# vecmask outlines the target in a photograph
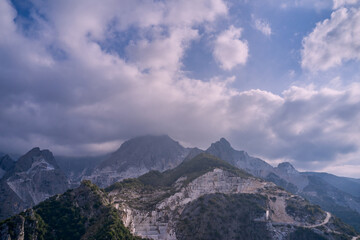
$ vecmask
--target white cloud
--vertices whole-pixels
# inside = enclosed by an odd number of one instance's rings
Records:
[[[284,10],[295,8],[303,8],[321,10],[327,9],[331,9],[333,0],[315,0],[317,1],[311,0],[290,0],[292,1],[286,0],[268,0],[266,1],[274,6],[277,6]],[[263,1],[256,0],[259,2],[263,3]]]
[[[270,36],[272,34],[272,30],[270,25],[267,21],[263,19],[259,19],[253,18],[255,28],[266,36]]]
[[[244,40],[240,40],[241,34],[242,29],[234,27],[235,26],[231,26],[226,30],[224,31],[216,38],[215,43],[213,54],[215,58],[219,63],[221,68],[225,70],[230,70],[237,65],[242,65],[246,64],[248,57],[249,53],[248,43]]]
[[[164,21],[172,24],[181,25],[187,24],[188,25],[198,24],[203,22],[208,21],[212,22],[219,16],[227,14],[228,10],[227,6],[223,0],[196,0],[192,1],[184,0],[172,0],[164,2],[167,6],[168,11],[166,12]]]
[[[334,0],[333,5],[333,9],[337,9],[346,5],[353,5],[358,3],[360,1],[358,0]]]
[[[146,39],[142,39],[137,42],[132,42],[127,48],[127,52],[131,61],[135,62],[141,69],[153,68],[151,69],[167,69],[172,71],[179,70],[178,68],[181,66],[181,60],[188,45],[190,41],[198,37],[198,33],[197,30],[187,28],[181,29],[176,28],[171,31],[168,36],[156,36],[152,42]]]
[[[318,23],[313,31],[308,36],[303,39],[302,61],[301,63],[303,68],[308,69],[312,71],[327,70],[333,67],[339,66],[345,62],[351,60],[360,60],[360,9],[350,8],[352,9],[340,8],[331,14],[331,18]]]

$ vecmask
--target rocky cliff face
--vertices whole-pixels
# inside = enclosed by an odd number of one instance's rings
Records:
[[[2,202],[0,210],[0,219],[10,216],[15,213],[29,207],[39,203],[49,197],[67,190],[69,186],[67,178],[59,168],[51,152],[47,150],[42,151],[38,148],[34,148],[15,162],[14,167],[4,175],[0,182],[1,189],[0,190],[0,202]]]
[[[115,182],[119,181],[126,178],[136,177],[148,172],[148,171],[153,170],[163,171],[175,167],[181,163],[191,150],[183,147],[177,142],[173,140],[168,136],[164,135],[165,136],[145,136],[134,138],[123,143],[119,149],[97,166],[90,176],[87,176],[83,179],[88,179],[100,186],[105,187],[110,185]]]

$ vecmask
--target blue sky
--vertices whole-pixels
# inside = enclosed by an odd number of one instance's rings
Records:
[[[0,140],[0,151],[22,153],[35,146],[50,149],[58,155],[94,155],[114,151],[125,139],[144,134],[168,134],[185,145],[205,148],[221,137],[227,138],[235,148],[245,150],[274,164],[288,160],[301,170],[326,171],[345,176],[360,177],[360,92],[359,73],[360,49],[360,1],[356,0],[255,0],[251,1],[213,0],[123,0],[87,1],[0,0]]]

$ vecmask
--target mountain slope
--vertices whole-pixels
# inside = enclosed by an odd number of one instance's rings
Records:
[[[245,151],[240,151],[233,149],[229,142],[225,138],[221,138],[220,140],[212,144],[206,151],[206,152],[215,156],[239,168],[244,170],[253,175],[259,177],[266,177],[269,173],[273,171],[273,167],[271,165],[260,159],[249,156]]]
[[[24,209],[32,206],[55,194],[65,192],[69,186],[67,178],[59,168],[51,152],[47,150],[41,150],[38,148],[34,148],[16,161],[11,170],[7,171],[0,181],[0,202],[2,203],[0,206],[0,220]]]
[[[71,182],[73,186],[77,186],[81,183],[81,178],[85,175],[89,175],[100,162],[106,158],[105,154],[104,156],[82,157],[75,157],[59,156],[55,156],[57,162],[62,171],[63,171]]]
[[[358,185],[355,179],[343,178],[328,174],[308,173],[303,173],[299,172],[289,163],[285,162],[280,164],[275,168],[268,164],[263,160],[251,157],[245,151],[238,151],[232,148],[229,142],[222,138],[217,142],[213,143],[206,151],[254,175],[275,183],[288,191],[302,196],[309,200],[314,204],[318,204],[323,208],[327,210],[332,211],[345,222],[352,225],[360,232],[360,198],[356,196],[359,195]]]
[[[327,173],[307,172],[305,172],[301,174],[303,174],[307,176],[316,176],[322,179],[329,184],[330,184],[338,189],[340,189],[345,192],[351,195],[356,197],[360,197],[360,182],[356,179],[349,178],[343,177],[339,177],[335,175]]]
[[[3,155],[5,156],[0,157],[0,179],[8,172],[13,169],[15,165],[15,161],[8,155]]]
[[[89,182],[84,181],[80,187],[49,199],[26,212],[0,223],[0,239],[8,237],[13,240],[17,236],[27,236],[32,235],[33,239],[134,239],[146,238],[155,239],[285,239],[351,239],[357,233],[330,214],[323,211],[318,207],[310,204],[302,198],[285,191],[273,184],[254,177],[213,156],[205,154],[200,154],[194,158],[181,164],[177,167],[162,173],[153,171],[136,179],[128,179],[108,187],[105,192]]]
[[[141,239],[132,236],[122,223],[120,213],[112,207],[106,194],[97,187],[89,182],[84,181],[78,189],[70,190],[61,195],[57,195],[41,203],[32,209],[28,210],[1,223],[0,224],[0,239],[21,239],[22,236],[26,239],[55,239],[53,240],[92,239]]]
[[[131,139],[123,143],[120,148],[99,164],[95,169],[90,176],[85,177],[100,186],[104,187],[123,179],[131,177],[136,177],[151,170],[163,171],[174,167],[180,164],[189,153],[190,149],[185,148],[175,141],[166,135],[160,136],[149,136],[143,136]]]
[[[210,155],[201,154],[191,160],[183,163],[174,169],[162,173],[156,172],[151,172],[138,178],[117,183],[106,189],[113,198],[115,206],[120,210],[125,212],[123,219],[125,225],[136,235],[156,239],[189,239],[188,236],[196,236],[195,239],[296,239],[292,234],[305,228],[305,235],[313,235],[327,239],[341,239],[341,234],[352,236],[356,234],[352,229],[343,224],[339,220],[298,196],[290,194],[273,184],[254,177]]]

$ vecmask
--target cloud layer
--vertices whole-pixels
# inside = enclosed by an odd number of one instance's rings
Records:
[[[251,45],[242,35],[242,29],[233,25],[226,26],[219,31],[214,30],[216,22],[228,16],[228,5],[221,0],[175,1],[144,1],[140,0],[124,1],[90,2],[84,1],[33,2],[35,11],[31,13],[32,30],[22,24],[19,15],[9,1],[0,1],[0,148],[2,152],[24,152],[34,146],[49,148],[58,154],[78,155],[103,153],[116,149],[122,141],[137,135],[150,134],[167,134],[188,145],[204,147],[224,136],[228,138],[234,146],[272,161],[287,160],[293,161],[297,167],[316,170],[329,169],[336,170],[335,166],[342,166],[342,172],[358,164],[360,137],[360,85],[356,84],[335,87],[310,85],[292,86],[280,94],[255,89],[244,91],[234,87],[235,76],[216,76],[206,80],[191,78],[182,69],[184,59],[194,43],[201,40],[206,33],[210,33],[209,52],[227,73],[240,65],[244,66],[250,59]],[[358,58],[353,51],[357,46],[358,9],[338,9],[330,19],[318,24],[315,30],[304,40],[303,67],[308,68],[327,69],[346,60]],[[336,36],[351,43],[328,55],[328,50],[339,46]],[[312,51],[318,51],[320,57],[312,56]],[[360,175],[359,168],[352,175]]]

